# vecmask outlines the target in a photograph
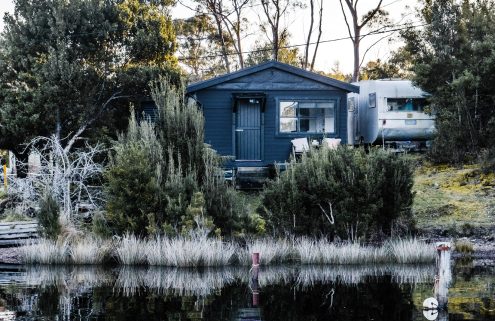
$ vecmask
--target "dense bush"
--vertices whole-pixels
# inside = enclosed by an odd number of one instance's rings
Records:
[[[140,122],[131,117],[128,132],[120,136],[114,144],[112,160],[105,173],[106,180],[107,214],[108,223],[113,233],[120,234],[128,232],[140,235],[161,234],[176,234],[189,230],[192,226],[194,208],[204,209],[204,214],[213,220],[212,224],[208,224],[212,231],[229,235],[239,233],[246,226],[251,226],[245,209],[237,205],[240,195],[225,183],[221,167],[222,159],[204,143],[204,119],[202,113],[195,104],[186,98],[183,91],[172,87],[165,82],[160,82],[153,85],[153,97],[158,109],[158,120],[155,125],[145,119]],[[199,195],[203,198],[204,204],[198,205]]]
[[[413,174],[410,164],[405,158],[380,150],[371,150],[367,155],[363,149],[351,149],[343,147],[336,150],[323,149],[313,150],[302,157],[300,161],[292,161],[287,170],[266,187],[262,197],[267,219],[275,233],[289,233],[297,235],[317,235],[321,234],[335,237],[356,239],[364,237],[369,238],[391,233],[393,223],[400,222],[410,226]]]
[[[495,111],[493,104],[495,97],[493,86],[495,71],[495,41],[493,35],[495,31],[495,1],[457,1],[449,0],[447,1],[424,1],[417,16],[426,27],[403,30],[402,34],[406,44],[404,51],[405,55],[410,57],[413,74],[413,81],[420,87],[431,94],[429,100],[435,112],[437,134],[429,154],[432,161],[439,163],[451,163],[474,162],[483,149],[492,149],[495,142]],[[495,163],[495,151],[492,151],[488,162]]]
[[[60,212],[60,208],[58,203],[51,192],[46,190],[40,200],[40,209],[38,215],[38,220],[41,234],[46,238],[51,239],[56,239],[61,231],[61,226],[59,220]]]
[[[164,214],[161,208],[163,198],[161,194],[162,176],[161,160],[164,154],[155,133],[153,126],[147,122],[137,123],[135,117],[131,116],[127,133],[120,136],[113,146],[114,153],[105,174],[106,181],[107,211],[107,218],[114,231],[120,234],[125,231],[131,231],[137,234],[146,235],[154,223],[162,221],[160,217]]]

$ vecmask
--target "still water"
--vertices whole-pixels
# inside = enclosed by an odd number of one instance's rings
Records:
[[[403,266],[287,266],[261,267],[257,272],[245,267],[236,267],[216,269],[182,269],[147,267],[133,268],[110,268],[79,266],[54,267],[50,266],[14,267],[4,267],[0,272],[0,320],[159,320],[170,321],[201,320],[264,321],[329,320],[427,320],[423,314],[422,301],[434,295],[436,270],[435,266]],[[472,262],[455,262],[452,267],[452,278],[448,290],[448,311],[439,311],[435,317],[439,320],[495,320],[495,266],[478,264]]]

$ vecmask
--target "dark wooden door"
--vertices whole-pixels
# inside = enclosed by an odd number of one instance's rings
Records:
[[[235,136],[236,160],[261,160],[261,105],[259,99],[239,99],[237,106]]]

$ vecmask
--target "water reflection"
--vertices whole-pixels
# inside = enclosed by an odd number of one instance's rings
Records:
[[[29,287],[40,287],[55,286],[64,291],[73,292],[84,291],[90,288],[104,286],[112,286],[114,291],[125,296],[133,296],[144,290],[152,292],[159,295],[164,294],[178,296],[206,296],[236,282],[248,284],[250,280],[250,271],[244,267],[211,268],[203,269],[188,269],[157,267],[143,267],[127,266],[106,270],[100,267],[86,266],[73,266],[69,267],[51,266],[33,266],[13,274],[9,271],[9,277],[12,282]],[[319,284],[337,283],[348,285],[354,285],[382,277],[386,275],[390,277],[392,282],[399,284],[410,284],[432,282],[434,277],[435,267],[430,265],[407,266],[403,265],[379,266],[281,266],[261,267],[258,278],[259,286],[263,288],[270,285],[291,285],[301,289],[307,288]]]
[[[233,267],[217,269],[186,269],[151,267],[126,267],[109,269],[82,266],[64,267],[33,266],[14,271],[0,271],[0,300],[5,300],[7,309],[17,312],[17,320],[38,320],[42,318],[64,320],[263,320],[371,320],[425,320],[421,306],[422,300],[433,294],[436,273],[435,266],[282,266],[260,267],[255,279],[253,272],[244,267]],[[460,320],[465,318],[452,317],[459,300],[455,287],[449,290],[449,299],[449,320]],[[488,310],[493,307],[493,299],[484,305]],[[477,318],[482,314],[478,313],[473,315]],[[460,277],[468,272],[461,272]]]

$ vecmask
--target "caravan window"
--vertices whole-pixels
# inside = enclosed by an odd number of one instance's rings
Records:
[[[412,111],[423,112],[426,105],[426,98],[387,98],[387,103],[388,111]]]
[[[279,101],[279,133],[335,133],[335,108],[336,104],[335,100],[321,101],[313,101],[303,100],[299,101]]]

